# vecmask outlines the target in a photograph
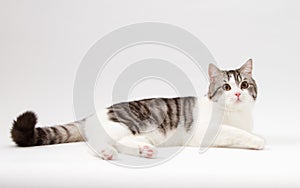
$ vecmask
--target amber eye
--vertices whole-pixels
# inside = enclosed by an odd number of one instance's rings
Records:
[[[223,90],[227,91],[231,90],[231,86],[228,84],[224,84],[222,88],[223,88]]]
[[[246,89],[250,86],[249,85],[247,81],[243,81],[241,84],[241,89]]]

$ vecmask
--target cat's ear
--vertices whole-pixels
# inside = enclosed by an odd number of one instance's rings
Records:
[[[209,64],[208,72],[210,80],[210,82],[213,82],[214,81],[216,76],[218,76],[221,72],[221,71],[218,67],[213,64]]]
[[[239,69],[242,74],[252,76],[252,72],[253,66],[252,59],[250,59],[243,65],[242,65],[240,69]]]

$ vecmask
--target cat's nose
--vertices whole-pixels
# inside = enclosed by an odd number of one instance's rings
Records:
[[[235,96],[240,97],[241,93],[238,92],[234,94],[237,95]]]

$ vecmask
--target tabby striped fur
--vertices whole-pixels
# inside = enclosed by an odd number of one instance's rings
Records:
[[[197,99],[196,97],[178,97],[176,98],[156,98],[140,100],[136,101],[126,102],[115,104],[108,108],[108,115],[110,120],[116,122],[122,123],[126,125],[134,135],[139,134],[143,132],[148,132],[149,125],[157,125],[157,128],[164,134],[171,130],[176,129],[182,116],[184,123],[185,131],[189,131],[191,127],[194,120],[193,109],[196,105]]]

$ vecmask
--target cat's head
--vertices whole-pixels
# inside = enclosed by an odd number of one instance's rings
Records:
[[[243,104],[250,103],[255,101],[257,97],[257,86],[254,79],[252,77],[252,61],[250,58],[245,64],[238,69],[234,70],[222,70],[210,63],[208,73],[209,71],[210,84],[208,93],[208,97],[214,102],[224,101],[226,105],[239,104]]]

